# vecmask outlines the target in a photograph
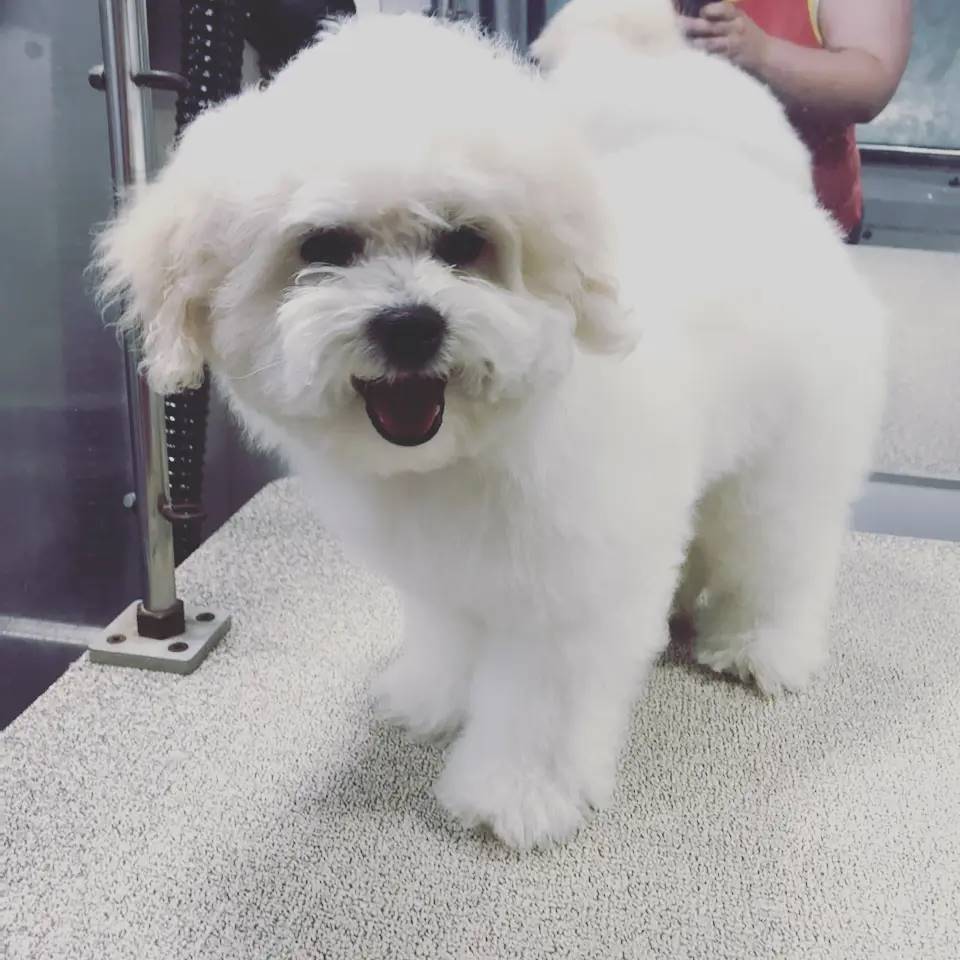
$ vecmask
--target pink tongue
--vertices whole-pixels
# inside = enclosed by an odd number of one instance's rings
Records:
[[[425,377],[412,377],[391,382],[385,380],[373,381],[366,384],[363,393],[368,414],[385,438],[393,442],[415,445],[431,439],[439,425],[443,410],[445,380]]]

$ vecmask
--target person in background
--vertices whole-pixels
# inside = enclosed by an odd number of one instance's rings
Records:
[[[724,0],[701,5],[695,0],[680,0],[682,27],[692,44],[708,52],[724,56],[768,86],[783,103],[791,121],[812,154],[815,187],[821,203],[832,214],[852,244],[859,240],[863,221],[863,202],[859,158],[854,125],[869,122],[882,111],[894,94],[906,67],[911,41],[911,0]]]

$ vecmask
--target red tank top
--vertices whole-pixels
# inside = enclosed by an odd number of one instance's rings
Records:
[[[863,212],[862,187],[860,173],[860,158],[853,126],[841,127],[809,119],[803,110],[791,110],[788,117],[812,154],[815,189],[821,203],[836,219],[848,235],[861,223]],[[768,34],[806,47],[819,48],[824,46],[816,19],[816,0],[739,0],[738,6]]]

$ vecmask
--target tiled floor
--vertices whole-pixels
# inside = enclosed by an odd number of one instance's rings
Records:
[[[85,651],[80,645],[46,641],[31,640],[15,637],[0,635],[0,730],[6,727],[64,673],[68,666]]]
[[[881,533],[918,538],[960,541],[960,482],[932,482],[914,478],[893,477],[871,482],[853,511],[853,527],[862,532]]]

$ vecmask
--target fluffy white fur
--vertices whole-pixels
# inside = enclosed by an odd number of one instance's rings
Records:
[[[671,603],[698,621],[696,656],[703,665],[753,680],[764,693],[801,689],[827,658],[824,629],[849,502],[857,494],[878,420],[884,363],[881,314],[811,192],[806,157],[771,97],[735,69],[682,46],[666,0],[573,0],[536,45],[544,76],[468,29],[413,16],[369,16],[347,22],[293,62],[267,90],[253,90],[197,119],[156,183],[134,198],[100,241],[105,292],[127,298],[126,324],[142,324],[146,371],[159,391],[196,382],[203,360],[258,442],[284,452],[346,544],[395,583],[405,603],[404,648],[376,685],[381,713],[421,736],[451,738],[436,797],[462,824],[486,824],[506,843],[525,848],[561,840],[610,795],[632,703],[665,643]],[[429,303],[447,317],[449,335],[432,371],[449,377],[444,426],[420,447],[394,447],[374,431],[350,379],[393,375],[366,338],[373,311],[409,301]],[[348,224],[368,238],[364,259],[347,268],[304,267],[296,251],[313,227]],[[430,255],[430,237],[459,222],[480,225],[496,253],[475,272],[452,270]]]

